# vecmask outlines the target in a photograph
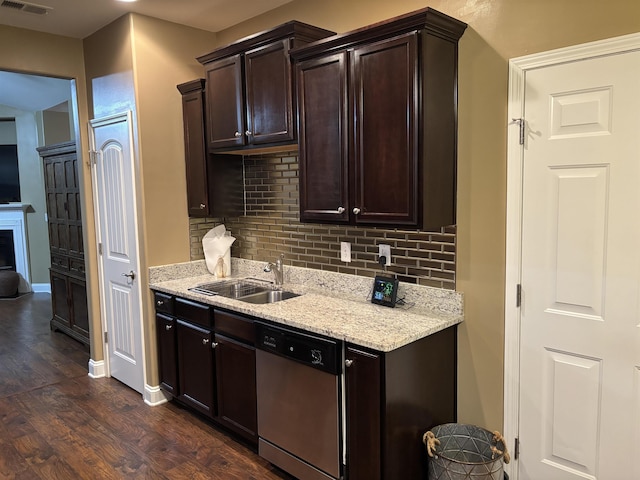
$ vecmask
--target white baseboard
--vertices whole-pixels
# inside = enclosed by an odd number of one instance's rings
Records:
[[[106,375],[105,363],[104,360],[100,361],[96,361],[90,358],[88,369],[89,367],[89,371],[88,375],[92,378],[96,379],[105,377]]]
[[[166,403],[171,400],[172,396],[161,390],[159,386],[152,386],[145,384],[143,397],[145,403],[151,406],[157,406]]]
[[[51,293],[51,285],[48,283],[41,283],[37,284],[33,283],[35,284],[31,284],[32,289],[34,293]]]

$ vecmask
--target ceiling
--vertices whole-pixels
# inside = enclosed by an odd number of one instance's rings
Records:
[[[235,0],[141,0],[133,1],[99,0],[0,0],[0,24],[82,39],[88,36],[129,11],[209,31],[216,32],[290,2],[292,0],[243,0],[241,3]],[[46,12],[45,14],[29,13],[37,10]]]
[[[86,37],[128,12],[133,12],[213,32],[219,31],[287,3],[292,0],[243,0],[241,5],[235,0],[138,0],[134,2],[128,2],[113,0],[0,0],[0,24],[81,39]],[[56,106],[70,98],[70,81],[39,76],[0,71],[0,104],[27,111],[40,111]],[[45,14],[30,13],[30,11],[46,11]]]

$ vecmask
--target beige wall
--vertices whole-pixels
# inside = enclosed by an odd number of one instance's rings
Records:
[[[553,0],[399,0],[391,3],[386,0],[295,0],[277,9],[219,33],[219,42],[223,44],[292,19],[308,22],[340,33],[394,16],[429,6],[468,23],[469,27],[460,41],[459,84],[459,141],[457,289],[465,294],[465,323],[459,328],[459,421],[473,423],[491,428],[501,428],[503,419],[503,373],[506,174],[507,90],[509,58],[566,46],[640,31],[640,2],[628,0]]]
[[[70,117],[69,113],[50,110],[41,111],[44,137],[44,145],[51,145],[59,143],[71,141],[73,137],[72,125],[70,121]]]
[[[153,386],[158,385],[158,378],[154,312],[151,293],[148,288],[147,267],[186,261],[190,260],[189,227],[186,198],[186,181],[181,97],[175,85],[201,77],[204,72],[195,57],[212,49],[216,39],[215,34],[140,15],[132,15],[133,52],[135,60],[136,101],[137,107],[140,163],[141,195],[139,206],[143,213],[144,232],[142,239],[144,256],[141,271],[144,284],[143,293],[147,292],[147,301],[144,306],[147,383]]]

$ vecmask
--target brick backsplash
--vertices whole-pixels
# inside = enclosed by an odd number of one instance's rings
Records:
[[[296,152],[264,155],[245,156],[246,215],[237,217],[215,218],[190,218],[191,260],[203,259],[202,238],[212,227],[223,223],[236,239],[231,251],[231,256],[260,261],[273,261],[281,253],[285,253],[285,264],[304,267],[372,277],[382,271],[377,261],[378,243],[391,245],[392,265],[386,268],[387,274],[396,274],[400,281],[448,289],[455,289],[456,230],[454,225],[435,231],[300,223],[298,203],[298,160]],[[351,243],[352,261],[348,263],[340,261],[340,244],[343,240]]]

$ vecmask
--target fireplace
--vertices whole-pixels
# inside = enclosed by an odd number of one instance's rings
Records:
[[[14,243],[12,230],[0,230],[0,270],[16,270],[16,263]]]
[[[0,269],[9,268],[16,271],[20,276],[19,292],[31,292],[29,260],[28,249],[28,238],[26,213],[30,205],[19,203],[10,203],[8,204],[0,204]],[[7,244],[11,243],[11,246],[2,244]]]

